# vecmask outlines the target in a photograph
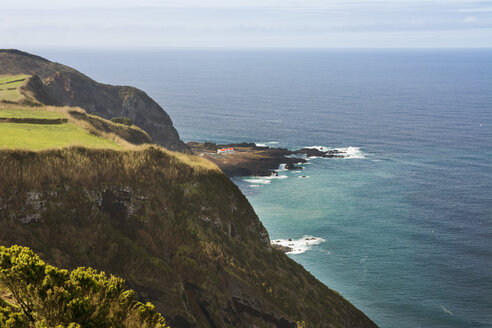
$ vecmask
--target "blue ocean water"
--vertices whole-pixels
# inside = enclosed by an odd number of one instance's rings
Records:
[[[338,291],[382,327],[492,327],[492,50],[216,50],[122,51],[118,52],[37,50],[39,54],[76,68],[101,82],[136,86],[144,90],[167,110],[184,140],[227,142],[248,141],[295,149],[303,146],[356,147],[358,157],[347,159],[312,159],[302,172],[279,172],[288,178],[264,180],[234,179],[249,199],[273,240],[314,236],[325,241],[308,247],[302,253],[289,255],[330,287]]]

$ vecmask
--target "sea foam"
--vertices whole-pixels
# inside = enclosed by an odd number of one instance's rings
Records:
[[[280,163],[278,169],[274,170],[277,172],[289,171],[286,168],[286,164],[284,163],[281,164]]]
[[[323,152],[326,152],[331,150],[335,150],[337,151],[347,159],[361,159],[365,158],[365,154],[364,153],[360,148],[361,147],[351,147],[353,146],[347,147],[335,148],[323,146],[319,146],[315,145],[317,146],[308,146],[303,148],[313,149],[317,149]],[[314,157],[309,157],[312,158]]]
[[[297,239],[276,239],[271,241],[271,244],[280,245],[286,247],[292,248],[292,251],[285,253],[288,254],[301,254],[311,249],[313,245],[317,245],[326,241],[325,239],[319,237],[315,237],[306,235],[301,238]]]
[[[244,179],[244,181],[250,183],[250,186],[254,187],[258,187],[261,185],[271,184],[272,179],[273,180],[279,180],[288,178],[288,176],[286,175],[270,175],[272,176],[262,177],[255,177]]]
[[[268,145],[275,145],[280,143],[277,141],[270,141],[268,142],[255,143],[256,146],[259,147],[268,147]]]
[[[243,180],[252,184],[269,184],[271,183],[271,179],[261,178],[253,178],[249,179],[245,179]]]

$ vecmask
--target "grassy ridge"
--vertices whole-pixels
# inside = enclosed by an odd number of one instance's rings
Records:
[[[47,119],[68,118],[62,113],[49,111],[44,108],[40,109],[34,109],[22,107],[14,107],[12,108],[0,108],[0,118],[28,118],[43,119]]]
[[[6,197],[11,190],[9,186],[17,186],[27,189],[39,189],[59,186],[68,181],[85,186],[98,187],[104,182],[108,183],[117,181],[132,184],[139,184],[144,183],[147,188],[159,183],[159,176],[169,179],[178,179],[185,176],[189,179],[195,175],[209,171],[220,172],[217,166],[207,160],[197,156],[173,152],[157,146],[141,146],[129,151],[112,151],[108,149],[89,149],[81,147],[73,147],[61,149],[52,149],[38,152],[17,150],[0,150],[0,166],[2,174],[2,183],[0,187],[0,197]],[[50,184],[46,181],[49,176]]]
[[[50,263],[67,268],[90,266],[123,277],[138,294],[139,299],[152,302],[170,323],[183,322],[178,327],[216,327],[247,327],[246,323],[260,327],[295,327],[285,321],[305,321],[312,327],[353,327],[375,327],[369,320],[349,303],[315,279],[300,266],[281,253],[270,248],[267,234],[247,200],[237,187],[211,163],[198,156],[179,155],[153,146],[141,146],[134,150],[116,151],[104,149],[70,148],[39,151],[0,150],[0,171],[3,177],[0,186],[0,245],[28,245]]]
[[[0,123],[0,148],[41,150],[39,149],[60,148],[77,145],[96,148],[122,149],[122,146],[112,140],[99,137],[91,134],[82,128],[70,123],[53,125],[17,123]]]
[[[30,76],[22,74],[23,75],[7,76],[0,77],[0,100],[4,100],[14,102],[21,101],[24,97],[21,93],[19,89],[26,83],[27,78]]]
[[[33,107],[16,104],[5,104],[0,104],[0,148],[37,150],[53,148],[60,148],[72,146],[82,146],[90,148],[131,149],[136,145],[151,143],[151,139],[146,132],[135,126],[129,126],[112,122],[96,116],[86,114],[82,109],[71,107],[57,107],[49,106]]]
[[[125,124],[117,123],[107,120],[95,115],[88,114],[83,110],[79,108],[69,107],[64,107],[57,109],[62,111],[68,115],[73,123],[86,129],[91,133],[95,135],[113,139],[116,137],[120,141],[124,141],[131,144],[138,145],[149,143],[153,143],[150,137],[146,132],[134,125],[129,126]]]

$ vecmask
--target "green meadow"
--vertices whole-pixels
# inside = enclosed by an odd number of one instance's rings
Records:
[[[99,117],[88,115],[83,110],[69,107],[58,107],[39,105],[32,105],[21,103],[27,98],[20,92],[20,88],[28,81],[29,75],[16,75],[14,76],[0,76],[0,149],[24,149],[37,150],[78,146],[90,148],[128,149],[134,146],[151,142],[150,137],[143,131],[136,127],[117,124]]]
[[[0,123],[0,148],[42,150],[43,149],[67,147],[72,145],[93,148],[102,148],[121,149],[122,147],[114,141],[93,135],[84,129],[71,123],[46,125],[42,124],[10,123]]]
[[[66,118],[65,114],[39,109],[40,110],[32,109],[26,109],[22,108],[16,109],[0,109],[0,118],[22,118],[45,119],[51,119]]]
[[[0,77],[0,99],[13,102],[21,100],[23,97],[19,90],[19,89],[25,82],[29,75],[16,75],[14,76],[6,76]]]

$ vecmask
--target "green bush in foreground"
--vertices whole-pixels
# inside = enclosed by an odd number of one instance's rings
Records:
[[[8,290],[17,304],[8,304],[0,299],[0,327],[10,328],[27,327],[46,328],[50,327],[63,328],[77,328],[132,327],[143,328],[158,327],[163,328],[167,327],[164,318],[158,313],[154,311],[154,307],[151,303],[143,304],[135,300],[133,291],[125,289],[125,280],[111,275],[108,278],[104,272],[99,273],[94,269],[80,267],[70,272],[44,263],[33,251],[26,247],[14,246],[7,248],[0,245],[0,289]]]

